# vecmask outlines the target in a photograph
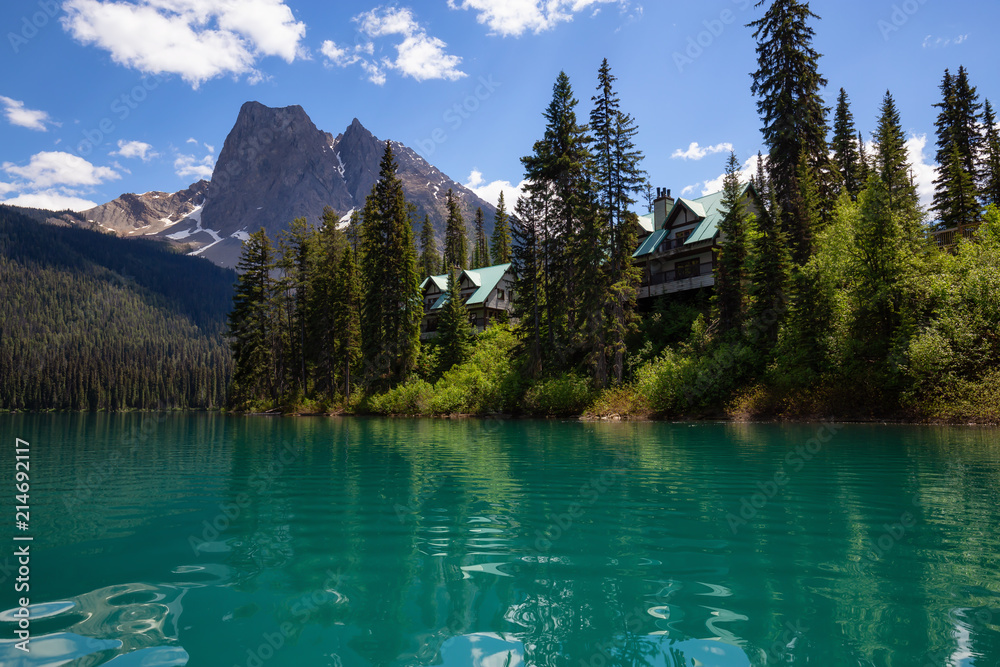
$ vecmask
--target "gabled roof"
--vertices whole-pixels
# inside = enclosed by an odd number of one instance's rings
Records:
[[[465,270],[460,274],[459,279],[466,276],[477,289],[466,301],[466,305],[472,305],[484,303],[490,294],[494,290],[511,267],[510,263],[469,270]],[[432,276],[425,280],[421,287],[427,284],[428,280],[434,279],[439,286],[438,279],[443,279],[442,294],[431,307],[430,310],[438,310],[447,302],[448,298],[447,288],[448,274],[441,276]]]
[[[443,275],[429,276],[423,281],[420,286],[421,291],[425,290],[431,282],[441,291],[447,291],[448,281],[448,274],[441,274]]]
[[[653,253],[659,246],[669,233],[673,219],[683,207],[692,213],[698,220],[697,225],[685,241],[684,245],[689,245],[713,238],[718,234],[718,225],[724,218],[728,210],[722,206],[724,192],[719,191],[693,200],[679,198],[665,221],[664,228],[650,236],[632,256],[639,257]],[[749,183],[742,187],[741,196],[745,195],[750,187]]]

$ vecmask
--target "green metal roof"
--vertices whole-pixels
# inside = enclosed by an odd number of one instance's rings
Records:
[[[442,291],[447,291],[448,275],[443,273],[442,275],[430,276],[426,278],[420,285],[420,289],[423,290],[427,288],[429,282],[433,281],[433,283]]]
[[[666,228],[655,233],[648,238],[632,256],[639,257],[653,253],[666,237],[669,232],[669,224],[673,216],[678,213],[681,207],[685,207],[701,220],[685,241],[684,245],[688,245],[714,238],[718,232],[718,225],[724,218],[728,210],[722,206],[724,192],[716,192],[694,200],[679,198],[664,223]],[[743,188],[741,194],[745,194],[751,185],[747,184]]]
[[[661,229],[656,231],[647,238],[633,255],[633,257],[638,257],[650,254],[661,244],[664,238],[666,238],[668,231],[663,229]]]
[[[504,264],[470,270],[465,270],[460,274],[459,279],[464,276],[469,278],[472,283],[478,289],[465,301],[466,305],[483,304],[512,265],[509,262]],[[439,310],[448,300],[448,274],[441,276],[431,276],[422,283],[421,288],[425,286],[428,280],[433,279],[444,292],[435,302],[429,310]],[[443,287],[439,280],[443,278]]]

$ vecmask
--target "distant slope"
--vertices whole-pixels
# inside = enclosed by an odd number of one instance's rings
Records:
[[[212,408],[223,405],[232,361],[223,335],[235,273],[168,250],[160,243],[135,239],[123,239],[93,231],[41,224],[8,207],[0,206],[0,379],[0,409],[152,409],[168,407]]]

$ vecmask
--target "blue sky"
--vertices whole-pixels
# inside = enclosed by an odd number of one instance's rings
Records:
[[[494,200],[502,187],[512,194],[523,177],[520,161],[543,131],[542,114],[559,70],[568,72],[586,118],[601,59],[609,58],[623,105],[638,121],[638,138],[653,185],[696,196],[716,186],[730,145],[744,162],[762,147],[749,73],[756,67],[751,31],[743,26],[763,13],[749,0],[682,2],[618,0],[441,0],[394,4],[290,0],[10,0],[0,5],[0,51],[4,75],[0,82],[0,200],[26,205],[80,209],[115,198],[123,192],[176,191],[208,174],[243,101],[256,100],[270,106],[301,105],[320,128],[337,135],[356,117],[378,137],[403,141],[449,175]],[[814,24],[831,106],[841,85],[848,90],[859,129],[870,135],[884,90],[891,89],[899,106],[924,200],[929,198],[933,169],[935,103],[943,70],[965,64],[981,95],[1000,105],[1000,83],[993,44],[1000,8],[997,2],[816,0],[810,7],[822,18]]]

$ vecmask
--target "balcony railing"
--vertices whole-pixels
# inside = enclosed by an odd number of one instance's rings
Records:
[[[702,264],[676,270],[671,270],[653,274],[650,277],[648,281],[644,281],[644,285],[653,286],[712,274],[713,266],[711,263],[700,263]]]
[[[939,247],[947,247],[953,245],[958,242],[959,238],[964,238],[972,241],[979,226],[979,224],[964,226],[960,228],[952,228],[933,232],[937,243]],[[961,235],[959,237],[959,231],[961,231]]]

